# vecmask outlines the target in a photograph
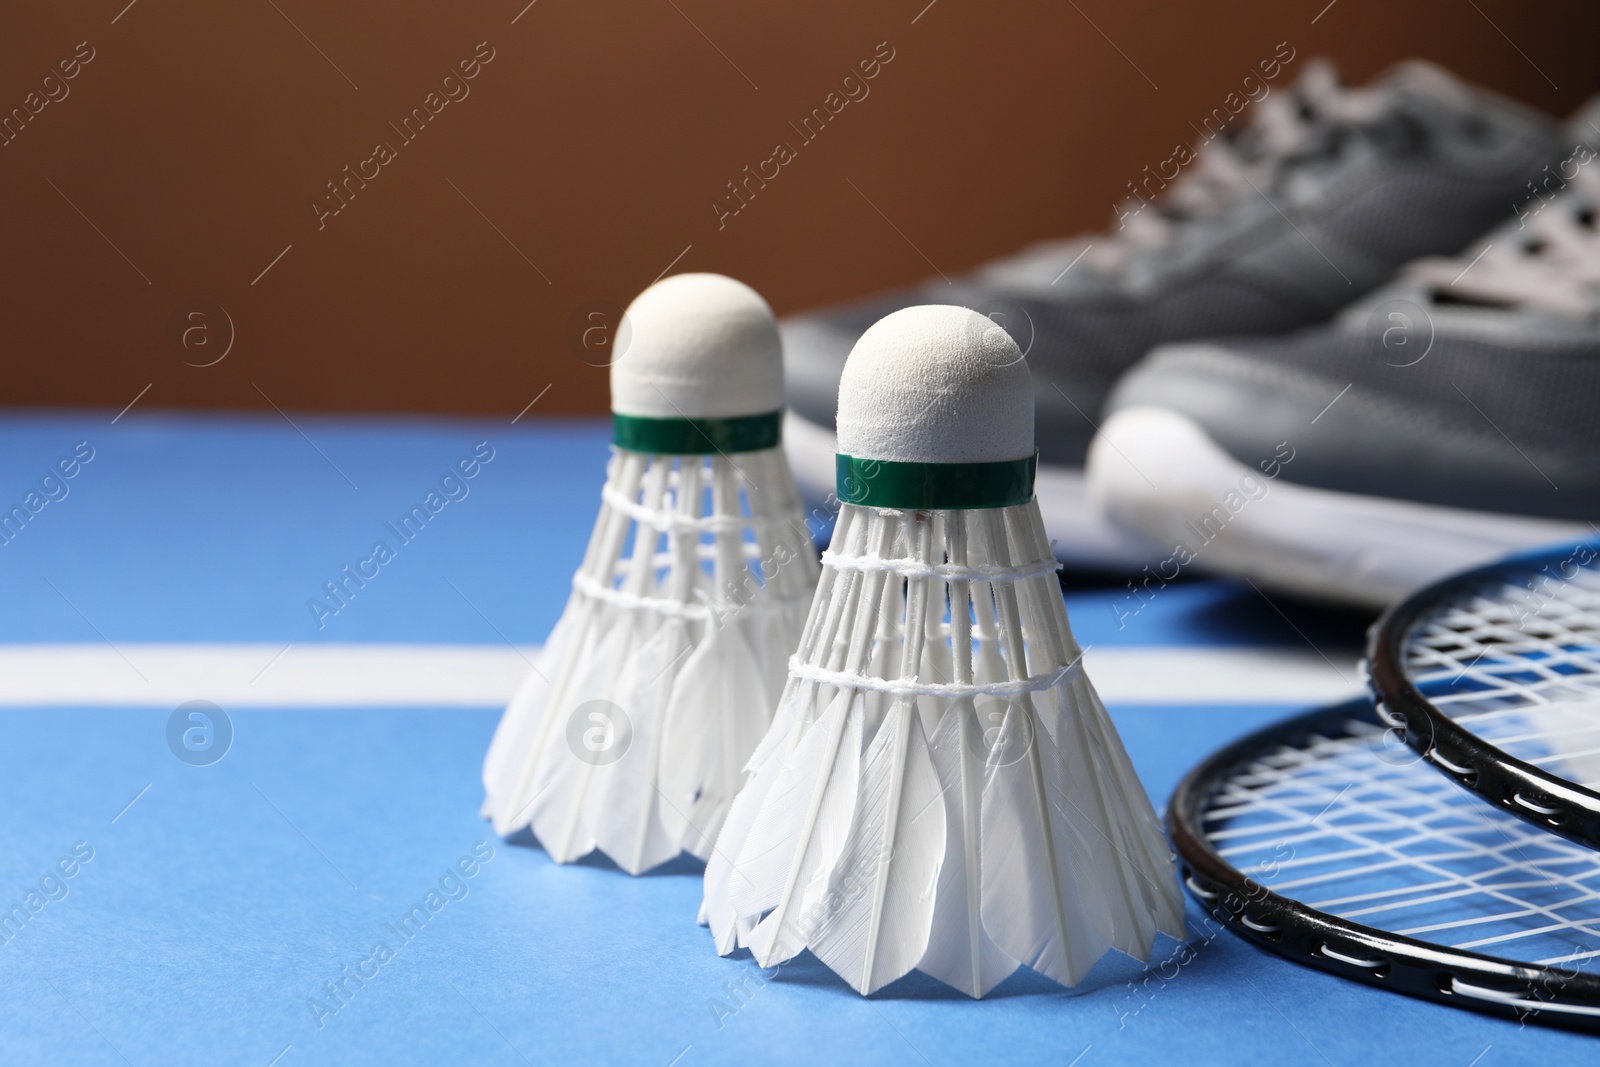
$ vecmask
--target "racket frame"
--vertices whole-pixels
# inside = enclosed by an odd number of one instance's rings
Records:
[[[1238,768],[1281,746],[1301,747],[1305,740],[1355,718],[1386,726],[1367,699],[1361,699],[1303,714],[1251,734],[1218,751],[1189,772],[1178,785],[1167,807],[1166,826],[1180,860],[1180,875],[1187,890],[1212,918],[1266,951],[1302,965],[1417,998],[1509,1018],[1600,1033],[1600,975],[1514,961],[1418,940],[1342,919],[1276,893],[1231,865],[1212,845],[1204,830],[1204,816],[1216,795]]]
[[[1390,607],[1369,629],[1364,668],[1379,718],[1432,766],[1462,787],[1527,822],[1592,849],[1600,850],[1600,794],[1514,757],[1470,731],[1428,700],[1406,675],[1405,650],[1416,628],[1444,603],[1482,587],[1525,576],[1542,566],[1570,561],[1580,549],[1589,551],[1591,561],[1600,550],[1600,542],[1585,541],[1515,556],[1455,575],[1420,589]]]

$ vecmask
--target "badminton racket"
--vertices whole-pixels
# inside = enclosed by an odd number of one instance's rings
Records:
[[[1371,630],[1367,654],[1370,684],[1381,716],[1399,738],[1457,783],[1516,816],[1592,848],[1600,848],[1600,542],[1588,542],[1520,556],[1468,572],[1419,590],[1386,613]]]
[[[1310,713],[1246,737],[1208,759],[1182,781],[1168,807],[1167,826],[1180,857],[1182,880],[1208,913],[1206,923],[1228,927],[1267,951],[1301,964],[1396,992],[1503,1016],[1600,1032],[1600,854],[1519,820],[1465,792],[1426,766],[1362,700]]]

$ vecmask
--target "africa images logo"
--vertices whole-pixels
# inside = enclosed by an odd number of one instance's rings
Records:
[[[604,699],[593,699],[580,704],[569,715],[566,728],[566,738],[569,749],[580,761],[595,766],[605,766],[620,760],[631,745],[632,731],[631,719],[619,705]]]
[[[231,719],[223,709],[215,703],[204,700],[191,700],[174,709],[167,721],[165,734],[169,749],[177,759],[191,766],[202,767],[218,763],[231,749],[234,734]]]

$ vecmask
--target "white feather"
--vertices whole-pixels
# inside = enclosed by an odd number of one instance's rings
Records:
[[[677,839],[692,853],[706,859],[742,781],[745,763],[771,721],[765,686],[744,627],[737,618],[717,628],[686,660],[671,694],[661,752],[660,792],[663,804],[678,821]]]
[[[1112,904],[1118,913],[1113,945],[1126,954],[1148,960],[1157,930],[1179,940],[1186,936],[1182,898],[1174,886],[1172,856],[1158,819],[1089,677],[1080,671],[1069,685],[1046,694],[1058,716],[1043,723],[1059,745],[1068,743],[1055,723],[1069,718],[1090,765],[1087,778],[1066,777],[1064,783],[1090,785],[1098,801],[1098,826],[1106,840],[1122,880],[1122,892],[1112,894]],[[1023,602],[1030,616],[1029,625],[1068,662],[1077,662],[1083,654],[1072,635],[1063,602],[1050,581],[1045,589],[1033,584]],[[1038,510],[1019,509],[1001,514],[1008,531],[1024,553],[1037,556],[1050,550]]]
[[[761,915],[778,901],[780,874],[769,874],[773,889],[759,890],[751,880],[754,871],[741,872],[737,883],[749,914],[741,915],[734,903],[734,869],[757,818],[765,809],[765,798],[781,775],[795,762],[794,750],[812,725],[803,721],[797,707],[806,703],[810,693],[786,690],[768,733],[749,762],[745,783],[736,795],[707,862],[700,921],[711,927],[719,953],[725,955],[745,944],[745,939]],[[770,835],[773,831],[764,826],[762,832]]]
[[[974,713],[954,707],[943,718],[930,742],[930,753],[940,778],[946,816],[946,842],[937,891],[937,902],[927,949],[917,968],[975,998],[980,998],[1015,971],[1019,962],[998,947],[983,926],[982,914],[983,840],[981,830],[981,806],[985,745]]]
[[[988,749],[975,703],[970,698],[953,700],[933,730],[929,750],[939,775],[947,818],[945,855],[941,865],[936,907],[927,950],[918,968],[973,997],[981,997],[1015,971],[1019,963],[998,948],[983,927],[981,911],[982,860],[981,799],[985,759]],[[969,685],[974,680],[969,581],[952,579],[948,587],[949,641],[928,641],[934,652],[924,657],[935,677]],[[966,523],[941,516],[938,528],[949,562],[959,567],[969,564]],[[928,612],[928,623],[934,623],[933,612]]]
[[[768,726],[788,655],[799,637],[818,571],[797,495],[781,450],[700,457],[651,456],[618,449],[609,465],[603,503],[566,609],[536,667],[507,708],[484,763],[485,813],[502,834],[528,825],[555,861],[568,863],[599,847],[629,873],[638,873],[688,850],[705,857],[730,807],[752,752]],[[620,708],[631,729],[618,759],[598,759],[571,741],[586,725],[569,721],[590,701],[607,701]]]
[[[616,681],[614,699],[629,715],[630,737],[612,740],[627,745],[617,760],[595,766],[585,801],[584,820],[592,830],[595,845],[629,873],[634,875],[675,857],[681,850],[686,821],[662,791],[667,694],[661,690],[658,679],[690,650],[690,636],[683,620],[670,618],[644,645],[627,657]]]
[[[945,848],[945,814],[939,783],[913,701],[897,701],[871,743],[863,763],[854,821],[843,853],[830,873],[819,919],[809,931],[808,943],[817,956],[863,994],[869,994],[912,970],[927,950],[935,903],[935,889]]]
[[[1081,669],[1035,504],[986,511],[901,512],[844,506],[776,720],[759,746],[708,868],[704,913],[722,953],[746,943],[765,967],[808,947],[856,989],[869,994],[915,967],[979,998],[1023,963],[1064,984],[1076,984],[1111,947],[1147,959],[1157,930],[1182,937],[1182,905],[1171,855],[1155,815],[1098,697]]]
[[[1025,751],[1015,762],[989,761],[982,800],[983,868],[983,913],[985,929],[1003,951],[1063,985],[1074,986],[1112,945],[1112,918],[1104,889],[1094,876],[1106,858],[1094,847],[1093,832],[1075,811],[1064,811],[1053,801],[1065,795],[1060,785],[1062,756],[1046,733],[1025,722],[1029,712],[1018,704],[1008,711],[994,752]]]
[[[754,773],[736,796],[707,862],[704,892],[699,921],[711,928],[719,954],[728,955],[741,944],[740,932],[741,920],[731,898],[735,861],[748,837],[751,826],[763,807],[764,799],[784,766],[779,760],[773,760]]]
[[[824,920],[811,932],[810,944],[815,954],[865,995],[912,970],[927,949],[934,910],[934,894],[945,846],[944,806],[914,697],[900,696],[881,702],[882,714],[862,768],[855,815],[846,849],[830,878]],[[897,598],[883,597],[879,615],[879,634],[898,634],[898,641],[882,639],[868,669],[887,672],[891,648],[898,652],[897,680],[914,680],[922,661],[932,582],[927,576],[911,576],[906,585],[903,624],[896,628]],[[916,562],[931,561],[932,517],[913,514],[896,525],[894,540]]]
[[[561,690],[559,698],[545,707],[547,734],[525,790],[528,826],[557,863],[573,862],[598,846],[592,830],[583,816],[596,767],[592,761],[581,758],[571,749],[567,720],[591,700],[606,700],[615,695],[612,684],[616,672],[608,665],[628,647],[635,628],[633,619],[625,617],[614,626],[606,640],[580,660],[581,675]]]
[[[548,700],[552,684],[549,675],[559,673],[559,666],[569,661],[573,630],[587,627],[588,620],[575,611],[563,616],[540,655],[514,694],[494,734],[483,771],[485,794],[481,815],[493,819],[496,834],[510,834],[528,824],[521,791],[542,746],[546,721],[542,711]]]
[[[768,912],[744,939],[763,968],[787,960],[806,947],[819,902],[826,891],[827,881],[847,841],[856,800],[861,744],[861,718],[857,701],[841,692],[820,720],[806,734],[773,781],[732,871],[729,895],[737,914],[747,921]]]

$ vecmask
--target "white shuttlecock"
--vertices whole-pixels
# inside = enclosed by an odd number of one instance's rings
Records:
[[[1111,948],[1147,961],[1157,932],[1183,937],[1183,905],[1168,844],[1107,713],[1081,666],[1034,495],[1033,393],[1022,355],[1004,331],[974,311],[940,306],[902,309],[872,326],[855,344],[842,375],[838,411],[838,489],[843,506],[777,714],[708,862],[703,911],[721,953],[748,946],[761,966],[775,965],[807,948],[860,992],[868,994],[916,968],[979,998],[1022,964],[1072,986]]]
[[[739,282],[712,273],[665,278],[642,293],[625,313],[611,378],[615,445],[594,530],[563,614],[531,673],[502,717],[484,764],[484,813],[504,835],[528,826],[556,862],[571,862],[598,848],[629,873],[639,873],[686,851],[705,859],[743,777],[743,768],[769,725],[817,578],[818,564],[779,437],[783,398],[780,342],[772,312],[758,294]]]

